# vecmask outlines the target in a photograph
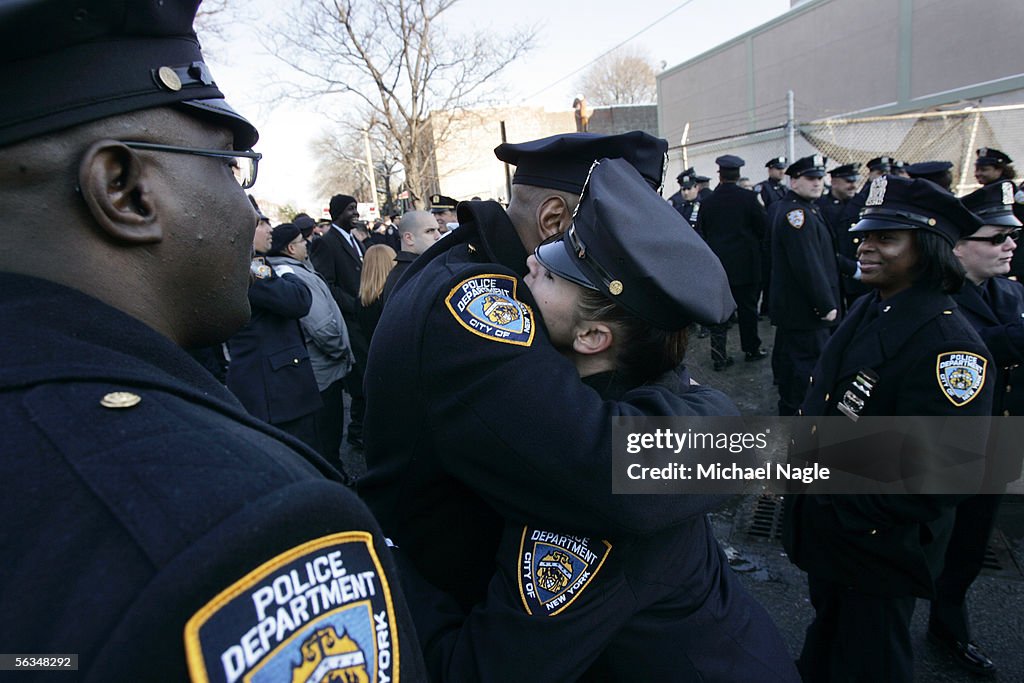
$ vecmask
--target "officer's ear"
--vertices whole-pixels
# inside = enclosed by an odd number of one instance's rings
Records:
[[[554,235],[560,234],[567,230],[572,221],[572,212],[564,197],[552,195],[543,200],[538,208],[537,223],[540,233],[539,238],[543,241]]]
[[[82,157],[79,169],[79,190],[95,221],[107,235],[117,241],[132,244],[150,244],[162,241],[162,228],[156,212],[151,185],[146,181],[147,169],[146,163],[137,153],[120,143],[112,140],[101,140],[92,144]]]
[[[610,349],[614,341],[614,333],[608,324],[597,321],[584,321],[577,322],[574,328],[573,349],[576,353],[584,355],[594,355],[602,353]]]

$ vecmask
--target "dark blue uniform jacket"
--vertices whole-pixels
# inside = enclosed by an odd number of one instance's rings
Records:
[[[689,518],[694,513],[688,503],[659,496],[611,495],[611,431],[614,416],[691,414],[696,409],[722,415],[732,407],[718,392],[699,388],[680,397],[659,386],[643,386],[626,393],[620,401],[606,401],[580,381],[575,366],[550,345],[532,297],[520,278],[526,271],[526,254],[502,208],[496,202],[466,202],[459,206],[461,227],[415,260],[398,286],[402,293],[388,301],[374,338],[367,370],[367,473],[359,489],[383,527],[430,582],[457,598],[464,609],[481,600],[494,568],[494,558],[504,519],[551,526],[569,533],[608,536],[654,532]],[[395,428],[395,415],[402,416],[402,429]]]
[[[405,681],[425,680],[412,625],[383,538],[365,505],[340,483],[340,475],[306,446],[248,414],[231,394],[177,346],[138,321],[86,295],[43,280],[0,273],[0,321],[6,358],[0,368],[0,546],[4,549],[0,570],[0,642],[13,653],[78,653],[80,670],[69,678],[84,681],[190,681],[185,651],[205,666],[211,681],[222,681],[258,666],[276,665],[286,681],[313,626],[348,630],[367,667]],[[323,579],[338,580],[345,569],[360,576],[367,602],[326,615],[311,599]],[[141,398],[136,405],[119,409],[103,407],[100,400],[117,391]],[[186,647],[186,623],[199,626],[196,642]],[[331,596],[332,609],[346,601],[355,594],[338,592]],[[278,598],[295,598],[305,589],[301,603],[282,605]],[[387,663],[374,656],[383,641],[387,646]],[[372,604],[380,624],[367,611]],[[251,596],[261,596],[257,610]]]
[[[802,410],[806,416],[844,416],[836,407],[861,370],[872,369],[878,376],[861,416],[988,416],[994,388],[991,356],[949,296],[916,285],[882,302],[876,294],[860,299],[826,345],[815,371]],[[932,592],[952,526],[955,497],[925,494],[869,494],[824,496],[810,494],[787,497],[784,544],[793,562],[811,574],[876,595],[928,597]],[[976,397],[958,407],[941,388],[936,362],[946,353],[968,353],[985,360],[987,371]],[[984,452],[987,430],[958,436],[965,443],[974,442],[978,453]],[[918,454],[910,443],[896,456],[907,460],[899,466],[909,472]],[[861,321],[873,306],[879,316],[861,328]],[[874,454],[866,447],[864,457]]]

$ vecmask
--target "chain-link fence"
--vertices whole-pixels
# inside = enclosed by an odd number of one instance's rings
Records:
[[[830,159],[828,167],[854,162],[864,163],[874,157],[887,156],[910,163],[925,161],[948,161],[953,163],[953,191],[959,196],[979,187],[973,176],[975,152],[980,147],[997,148],[1024,165],[1024,104],[993,107],[972,107],[887,116],[851,118],[835,118],[796,124],[794,138],[794,159],[820,152]],[[778,127],[749,134],[695,143],[671,149],[666,185],[666,195],[677,190],[673,178],[688,166],[692,166],[701,174],[714,177],[717,170],[714,159],[723,154],[733,154],[743,157],[747,162],[744,172],[755,183],[767,177],[762,165],[770,158],[787,154],[788,132],[787,127]]]

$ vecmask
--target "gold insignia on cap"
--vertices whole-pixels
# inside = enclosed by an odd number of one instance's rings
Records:
[[[933,218],[929,218],[928,221],[928,225],[934,227],[937,223],[936,219]]]
[[[177,73],[172,68],[165,66],[159,68],[156,75],[158,80],[162,86],[171,91],[178,91],[182,89],[182,83]]]
[[[817,155],[813,155],[812,162],[815,166],[824,166],[824,161],[822,155],[815,154]]]
[[[623,284],[617,280],[613,280],[609,285],[609,293],[616,296],[622,293],[623,289]]]
[[[104,395],[100,402],[101,406],[113,409],[129,408],[134,406],[141,402],[141,397],[136,394],[128,392],[114,392]]]

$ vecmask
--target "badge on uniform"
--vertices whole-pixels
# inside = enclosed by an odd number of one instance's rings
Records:
[[[787,220],[791,226],[798,229],[802,228],[805,222],[805,212],[801,209],[797,209],[787,213],[786,216]]]
[[[613,546],[607,541],[560,534],[524,526],[518,556],[518,571],[520,595],[527,614],[554,616],[566,609],[573,601],[577,599],[597,575]]]
[[[273,273],[271,266],[267,264],[263,257],[257,257],[252,260],[250,267],[251,276],[257,279],[267,279],[271,277]]]
[[[534,336],[534,326],[533,311],[528,305],[516,299],[517,280],[511,276],[499,274],[482,274],[464,280],[451,290],[446,299],[446,306],[461,326],[478,336],[495,341],[523,346],[531,346]]]
[[[871,369],[861,369],[836,407],[842,413],[855,422],[859,420],[860,414],[866,406],[871,394],[879,379],[878,375]]]
[[[394,679],[399,665],[399,645],[391,593],[368,532],[343,532],[307,542],[268,561],[220,593],[189,620],[185,628],[186,653],[191,679],[194,683],[217,683],[289,681],[373,681]]]
[[[962,407],[974,399],[981,390],[984,385],[987,362],[986,358],[970,352],[959,351],[938,354],[936,369],[939,386],[946,397],[957,407]]]

